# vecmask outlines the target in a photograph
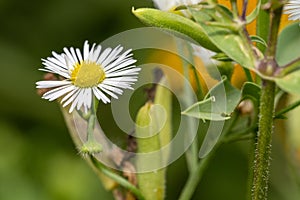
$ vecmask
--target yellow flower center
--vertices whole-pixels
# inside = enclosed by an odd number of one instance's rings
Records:
[[[102,67],[94,62],[88,62],[84,61],[80,63],[77,63],[74,67],[73,71],[71,73],[71,80],[74,85],[81,88],[86,88],[95,86],[102,82],[105,78],[105,73]]]

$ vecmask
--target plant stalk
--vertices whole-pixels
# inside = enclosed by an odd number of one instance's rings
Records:
[[[215,151],[218,147],[215,146],[213,151],[207,156],[205,157],[201,160],[200,161],[194,171],[192,172],[191,173],[183,190],[179,198],[179,200],[190,200],[200,181],[204,173],[204,172],[212,159],[214,154],[214,149]]]
[[[273,127],[274,104],[275,90],[275,83],[270,81],[264,81],[262,90],[261,99],[260,111],[259,126],[259,130],[257,138],[257,142],[255,150],[253,178],[252,189],[252,200],[263,200],[267,199],[268,185],[270,170],[271,151],[271,147]]]
[[[266,80],[262,80],[262,87],[260,101],[260,109],[258,129],[257,141],[254,154],[253,179],[251,192],[252,200],[266,200],[268,196],[268,185],[270,172],[271,150],[273,127],[274,110],[275,94],[276,84],[272,81]],[[265,10],[262,9],[260,15],[258,19],[258,35],[265,39],[267,33],[268,37],[268,46],[265,52],[265,58],[267,61],[266,63],[267,67],[271,67],[273,74],[277,69],[278,66],[272,64],[275,62],[276,63],[275,59],[277,42],[280,22],[282,11],[283,4],[278,0],[267,1],[267,0],[262,1],[263,6],[265,6]],[[269,24],[269,30],[265,29],[266,24]]]

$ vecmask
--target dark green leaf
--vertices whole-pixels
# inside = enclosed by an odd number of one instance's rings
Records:
[[[251,82],[246,82],[243,87],[242,90],[242,100],[247,99],[248,99],[252,100],[254,104],[258,106],[260,99],[261,88],[256,84]]]
[[[226,12],[222,12],[224,8],[218,9],[201,9],[200,11],[192,8],[190,8],[192,15],[202,28],[204,32],[208,35],[209,39],[223,52],[229,57],[240,64],[244,67],[251,69],[254,69],[255,57],[252,50],[247,43],[240,34],[239,30],[233,30],[237,25],[232,22],[228,23],[228,18],[230,17]],[[218,21],[214,21],[217,19]]]
[[[293,72],[281,78],[276,78],[275,81],[280,88],[285,91],[289,93],[294,94],[300,95],[300,70]]]
[[[300,57],[300,47],[299,49],[300,43],[300,30],[299,23],[297,22],[286,27],[282,30],[279,36],[278,42],[276,55],[276,59],[277,61],[280,66],[287,64],[293,60]]]

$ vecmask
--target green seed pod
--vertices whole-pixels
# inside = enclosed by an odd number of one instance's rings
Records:
[[[136,122],[136,128],[137,146],[138,144],[137,152],[141,154],[148,153],[156,151],[160,149],[160,141],[159,134],[157,134],[158,128],[156,120],[153,111],[155,107],[152,103],[148,102],[140,109],[137,115]],[[149,172],[138,173],[137,175],[139,188],[146,200],[163,200],[164,198],[165,181],[164,172],[162,169],[153,169],[153,171]],[[136,167],[138,172],[143,170],[146,166],[155,162],[161,163],[163,158],[158,154],[156,158],[152,160],[147,160],[143,159],[142,155],[137,158],[136,163]]]
[[[156,27],[170,29],[179,32],[188,36],[197,42],[203,47],[215,52],[220,52],[220,51],[210,40],[200,25],[188,18],[172,13],[149,8],[140,8],[136,10],[132,9],[133,14],[142,22],[147,25]]]

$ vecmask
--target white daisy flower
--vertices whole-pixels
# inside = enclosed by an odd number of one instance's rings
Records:
[[[203,0],[153,0],[154,3],[157,8],[161,10],[165,10],[166,11],[178,6],[183,5],[191,5],[196,4],[202,1]]]
[[[300,0],[291,0],[289,1],[288,2],[284,7],[284,13],[289,15],[289,20],[299,20],[300,18]]]
[[[93,96],[105,103],[110,103],[110,97],[116,98],[123,93],[123,89],[134,89],[131,87],[137,80],[137,75],[141,69],[133,65],[136,61],[132,56],[131,49],[121,53],[124,47],[118,46],[114,49],[110,48],[102,49],[101,45],[92,44],[91,50],[87,41],[84,42],[83,49],[83,55],[78,48],[74,49],[73,47],[63,49],[64,53],[59,54],[52,52],[53,57],[49,57],[46,59],[42,59],[44,67],[42,71],[53,73],[65,78],[64,80],[46,81],[38,81],[36,84],[38,88],[46,88],[52,89],[45,93],[42,98],[52,101],[61,97],[62,97],[61,103],[64,107],[70,104],[71,105],[69,110],[70,114],[74,109],[80,110],[83,107],[86,113],[91,108]]]

